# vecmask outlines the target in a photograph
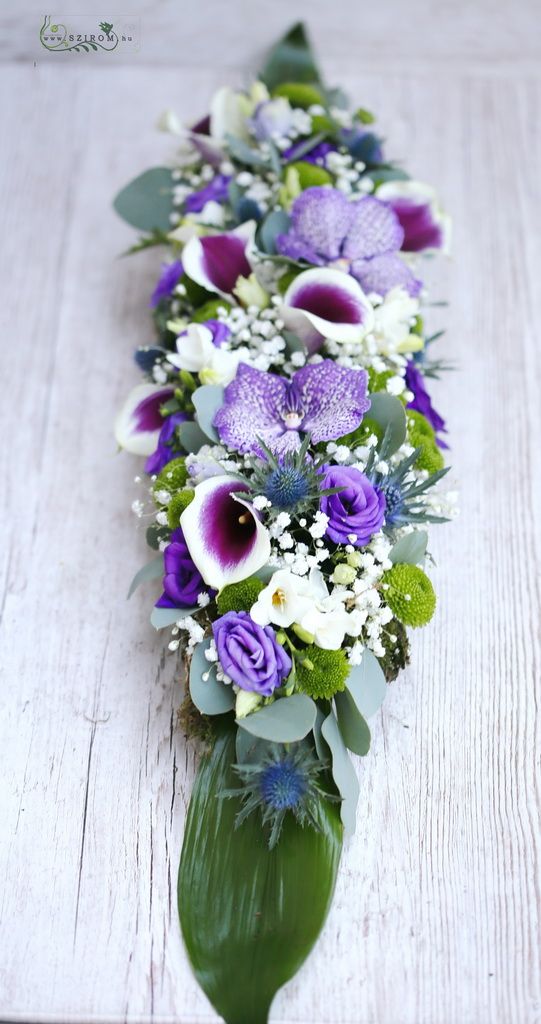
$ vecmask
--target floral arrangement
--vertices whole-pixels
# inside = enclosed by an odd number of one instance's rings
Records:
[[[181,136],[174,164],[145,172],[117,196],[115,210],[144,234],[131,251],[164,245],[167,253],[151,302],[157,341],[135,353],[145,381],[133,389],[115,420],[119,446],[145,458],[144,496],[133,503],[138,517],[148,517],[147,541],[157,554],[135,577],[131,590],[148,579],[163,581],[150,618],[155,628],[169,631],[169,650],[183,652],[189,685],[179,716],[186,732],[202,741],[202,757],[188,815],[179,875],[179,913],[186,948],[197,977],[216,1009],[228,1023],[266,1021],[273,996],[300,966],[318,936],[331,900],[344,837],[354,832],[359,783],[351,754],[365,756],[370,748],[369,718],[380,708],[388,685],[408,662],[408,629],[426,625],[433,616],[437,598],[426,570],[428,527],[453,515],[453,495],[443,491],[445,422],[431,404],[426,381],[444,367],[431,356],[437,335],[426,335],[422,258],[448,246],[449,224],[431,188],[416,182],[385,156],[370,113],[350,107],[342,92],[325,87],[301,24],[281,39],[249,92],[223,88],[212,99],[209,116],[185,131],[170,112],[161,125]]]

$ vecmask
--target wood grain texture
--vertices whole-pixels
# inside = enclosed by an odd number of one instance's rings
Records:
[[[5,156],[0,172],[2,232],[0,255],[4,435],[0,450],[3,508],[1,657],[0,1020],[207,1023],[217,1019],[192,978],[181,944],[175,910],[175,877],[195,758],[174,723],[181,696],[179,666],[147,623],[152,584],[125,602],[126,585],[145,558],[144,538],[129,513],[138,463],[115,453],[110,427],[117,405],[137,376],[129,353],[149,338],[148,297],[157,271],[155,254],[117,260],[133,236],[109,211],[112,194],[139,170],[165,159],[172,143],[151,129],[164,105],[187,117],[203,108],[224,75],[223,66],[196,60],[202,14],[196,13],[177,67],[98,65],[76,58],[69,65],[8,63],[1,68],[0,104]],[[540,81],[528,64],[499,65],[500,58],[517,58],[519,27],[526,58],[534,52],[529,5],[509,36],[498,29],[508,10],[501,5],[491,21],[488,5],[465,11],[440,67],[409,57],[404,40],[392,40],[403,61],[360,69],[352,33],[329,32],[328,76],[343,83],[360,103],[377,111],[392,153],[407,160],[413,174],[436,185],[455,219],[454,260],[430,266],[433,298],[452,303],[439,317],[450,329],[439,351],[461,367],[437,386],[436,397],[450,424],[455,479],[462,490],[460,520],[432,533],[439,607],[435,621],[415,638],[412,667],[392,687],[374,729],[372,753],[359,765],[362,793],[357,836],[346,847],[333,909],[316,952],[274,1003],[273,1021],[292,1024],[535,1024],[541,1021],[539,762],[538,694],[541,470],[540,437],[540,349],[536,325],[541,229],[538,197]],[[486,68],[465,66],[472,17],[487,30]],[[238,28],[246,8],[237,2],[236,41],[227,60],[240,63],[250,42]],[[322,7],[315,4],[314,35],[327,40]],[[161,33],[173,9],[168,3],[155,8]],[[384,8],[374,11],[373,44],[379,43]],[[262,21],[253,28],[254,50],[263,43]],[[442,4],[442,36],[451,10]]]

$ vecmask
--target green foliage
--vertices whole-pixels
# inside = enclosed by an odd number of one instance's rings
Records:
[[[210,299],[192,313],[191,317],[191,321],[197,323],[202,323],[210,319],[217,319],[219,309],[225,309],[228,313],[231,308],[231,304],[223,298],[217,299]]]
[[[189,489],[179,491],[172,496],[171,500],[167,506],[167,513],[168,525],[172,530],[178,528],[180,524],[180,517],[183,512],[193,500],[195,492]]]
[[[321,83],[321,76],[303,24],[299,21],[278,42],[271,51],[268,59],[259,75],[259,79],[265,83],[271,91],[283,83]]]
[[[298,82],[284,82],[275,87],[272,92],[272,95],[286,98],[293,107],[299,107],[303,109],[307,109],[311,106],[316,105],[324,105],[325,101],[323,95],[315,86]]]
[[[410,647],[405,626],[394,617],[386,626],[386,630],[382,633],[381,638],[385,651],[384,656],[378,659],[385,676],[387,683],[395,680],[400,672],[409,663]]]
[[[300,826],[292,814],[287,815],[277,847],[269,851],[259,818],[253,814],[235,830],[238,802],[219,798],[224,789],[233,788],[237,781],[232,765],[236,761],[234,725],[225,717],[216,724],[216,743],[201,760],[190,803],[181,858],[178,889],[180,922],[188,956],[203,990],[227,1024],[266,1024],[271,1003],[277,990],[296,973],[312,948],[322,928],[331,903],[341,851],[343,833],[337,804],[322,798],[318,803],[318,831]]]
[[[169,462],[159,473],[153,487],[154,495],[161,490],[165,490],[172,494],[178,491],[184,487],[188,478],[184,457],[179,457]]]
[[[398,563],[384,573],[382,580],[385,600],[398,620],[405,625],[413,627],[420,627],[426,625],[433,616],[436,605],[436,596],[431,582],[424,572],[419,567],[408,564]]]
[[[435,431],[424,415],[415,410],[408,409],[406,414],[407,420],[408,439],[413,447],[421,449],[415,463],[416,468],[427,471],[431,474],[443,469],[444,463],[443,455],[437,444]]]
[[[294,169],[297,173],[301,190],[304,190],[310,187],[331,184],[333,179],[330,173],[324,168],[306,161],[298,161],[288,165],[288,168]]]
[[[216,599],[217,608],[220,615],[224,615],[230,611],[249,611],[264,587],[263,582],[254,576],[248,578],[239,582],[227,585],[221,590]]]
[[[394,375],[393,371],[388,370],[377,373],[371,366],[367,371],[368,375],[368,390],[370,393],[377,392],[385,392],[386,390],[387,381],[393,377]]]
[[[215,301],[215,297],[204,288],[195,282],[184,273],[178,283],[184,286],[187,298],[195,307],[199,307],[212,301]]]
[[[371,435],[375,435],[378,440],[378,444],[382,441],[384,434],[382,427],[374,420],[369,416],[365,416],[358,428],[339,439],[337,443],[346,445],[353,448],[365,445],[368,439]]]
[[[145,171],[118,193],[113,203],[114,208],[118,215],[132,226],[146,232],[167,232],[171,230],[171,214],[173,210],[172,190],[173,186],[170,168],[158,167]]]
[[[326,650],[311,644],[302,653],[302,660],[296,660],[296,670],[297,688],[315,699],[324,698],[329,699],[336,693],[344,690],[350,667],[345,653],[341,650]]]
[[[353,115],[354,119],[363,124],[370,124],[374,123],[375,119],[374,115],[369,111],[364,108],[357,108]]]

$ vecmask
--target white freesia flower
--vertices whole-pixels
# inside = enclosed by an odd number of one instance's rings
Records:
[[[402,287],[398,286],[389,291],[382,302],[375,307],[373,332],[377,342],[379,351],[386,353],[405,352],[410,352],[422,347],[422,340],[419,336],[411,334],[412,324],[419,311],[419,302],[417,298],[412,298]]]
[[[272,624],[285,628],[291,626],[294,622],[300,623],[303,615],[313,605],[308,581],[296,575],[289,570],[278,570],[273,575],[267,586],[260,593],[257,600],[250,610],[251,618],[261,626]]]
[[[308,585],[312,604],[303,615],[299,623],[304,630],[314,636],[314,641],[317,646],[329,650],[336,650],[341,648],[350,623],[350,617],[344,606],[342,598],[337,594],[329,594],[323,575],[319,569],[311,569]]]
[[[203,383],[210,384],[227,384],[235,377],[241,354],[216,346],[213,341],[213,335],[209,328],[202,324],[190,324],[185,332],[177,338],[177,353],[168,355],[168,361],[175,367],[199,374]]]

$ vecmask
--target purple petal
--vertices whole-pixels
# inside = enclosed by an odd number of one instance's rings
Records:
[[[282,435],[285,429],[281,413],[287,389],[287,382],[279,376],[258,370],[240,363],[235,379],[224,389],[224,404],[216,413],[214,424],[223,443],[241,452],[260,451],[256,437],[260,437],[271,447],[274,440]]]
[[[186,200],[184,206],[185,213],[197,213],[202,211],[207,202],[211,201],[222,203],[228,198],[228,186],[232,177],[220,174],[217,174],[208,184],[201,189],[192,193]]]
[[[393,288],[399,286],[403,287],[411,297],[417,297],[422,289],[422,282],[416,278],[411,270],[400,256],[395,253],[388,253],[369,259],[356,260],[352,263],[351,270],[352,274],[360,284],[366,294],[375,293],[383,297]]]
[[[181,261],[175,261],[172,263],[162,265],[162,272],[151,297],[150,306],[155,308],[162,299],[170,296],[180,279],[183,273],[183,267]]]
[[[292,224],[292,234],[297,238],[305,241],[315,257],[322,257],[326,263],[341,257],[341,248],[350,224],[350,203],[340,191],[324,186],[315,186],[307,189],[296,199],[291,210]],[[321,260],[310,259],[310,262],[321,262]]]
[[[356,429],[360,424],[364,414],[370,407],[370,402],[367,396],[367,373],[363,370],[354,370],[342,367],[329,359],[314,365],[307,365],[294,374],[294,383],[299,392],[301,404],[305,412],[301,429],[310,433],[313,442],[326,441],[340,437]]]
[[[428,249],[439,248],[443,247],[443,234],[441,226],[434,220],[430,203],[422,204],[405,198],[392,200],[390,204],[395,212],[404,230],[404,239],[402,245],[403,251],[416,252]]]
[[[341,324],[363,324],[365,317],[365,310],[363,306],[356,302],[355,297],[343,289],[330,283],[306,283],[296,289],[289,303],[291,307],[305,311],[330,323]]]
[[[408,408],[413,409],[423,414],[436,432],[446,432],[446,426],[444,420],[434,407],[425,386],[425,380],[424,376],[412,359],[407,362],[405,381],[407,387],[414,395],[413,401],[408,404]],[[439,446],[444,448],[448,447],[442,439],[437,439]]]
[[[208,496],[202,511],[202,529],[205,534],[207,547],[210,553],[222,567],[227,568],[248,557],[257,540],[255,516],[249,514],[231,495],[232,490],[244,491],[248,488],[236,480],[232,483],[227,483],[216,489]]]
[[[276,246],[278,253],[291,259],[298,260],[303,260],[317,266],[322,266],[326,265],[326,259],[318,254],[308,242],[296,235],[294,231],[288,232],[290,233],[277,235],[276,240]]]
[[[251,268],[246,258],[245,251],[246,241],[236,235],[228,234],[221,235],[204,237],[200,241],[203,251],[203,267],[206,274],[209,279],[219,291],[230,293],[235,286],[239,276],[249,277]]]
[[[162,405],[172,397],[174,393],[174,389],[170,388],[165,388],[149,396],[138,403],[133,412],[134,429],[139,432],[150,432],[161,429],[164,421],[160,411]]]
[[[402,244],[403,236],[403,230],[395,213],[388,205],[371,196],[366,196],[358,201],[349,203],[350,217],[350,224],[341,254],[348,259],[360,259],[398,250]]]
[[[322,164],[326,155],[331,152],[337,152],[336,146],[328,142],[321,142],[314,145],[312,149],[307,152],[303,151],[307,141],[303,139],[282,152],[283,159],[289,162],[293,162],[297,160],[297,152],[301,154],[299,158],[306,162],[316,164]]]

